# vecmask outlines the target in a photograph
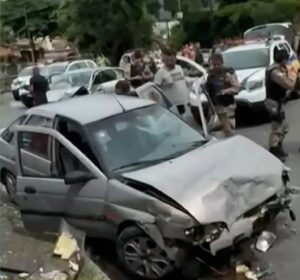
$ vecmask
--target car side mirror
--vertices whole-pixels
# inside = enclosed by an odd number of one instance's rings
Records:
[[[93,179],[95,179],[95,176],[92,174],[88,172],[84,171],[71,171],[65,175],[64,181],[66,185],[82,184],[87,182]]]

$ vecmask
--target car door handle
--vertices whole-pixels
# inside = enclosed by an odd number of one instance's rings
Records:
[[[33,187],[25,187],[24,192],[25,190],[25,193],[31,194],[35,194],[36,193],[36,189]]]

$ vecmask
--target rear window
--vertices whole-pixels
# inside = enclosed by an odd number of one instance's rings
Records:
[[[225,66],[228,67],[232,68],[236,70],[250,69],[266,67],[270,64],[270,52],[269,48],[259,48],[261,49],[243,50],[227,52],[223,53],[223,57]]]

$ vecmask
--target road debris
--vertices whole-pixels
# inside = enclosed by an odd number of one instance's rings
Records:
[[[77,252],[79,252],[79,248],[75,238],[68,232],[62,232],[62,233],[59,237],[54,250],[54,255],[56,255],[61,257],[61,259],[66,260],[70,259],[72,255],[73,255]]]
[[[21,279],[28,278],[29,277],[29,273],[21,273],[17,276]]]
[[[276,235],[274,233],[266,231],[263,231],[258,238],[256,244],[256,249],[262,252],[267,252],[274,243],[276,239]]]

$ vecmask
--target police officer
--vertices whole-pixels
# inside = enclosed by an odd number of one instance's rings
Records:
[[[275,47],[274,52],[274,63],[266,69],[266,74],[265,79],[267,99],[265,103],[267,109],[269,113],[270,117],[272,121],[271,128],[271,133],[269,139],[269,151],[281,160],[284,161],[286,160],[287,154],[284,150],[282,145],[285,137],[288,131],[288,127],[283,106],[287,99],[288,91],[294,90],[296,83],[296,79],[292,80],[288,75],[287,67],[286,67],[289,56],[288,52],[284,48]]]
[[[238,94],[239,90],[239,84],[238,79],[235,73],[234,69],[224,67],[223,58],[221,54],[216,53],[211,55],[211,68],[209,71],[207,81],[207,89],[211,99],[215,107],[220,121],[221,127],[225,137],[229,137],[234,134],[235,124],[235,113],[236,105],[234,95]]]

